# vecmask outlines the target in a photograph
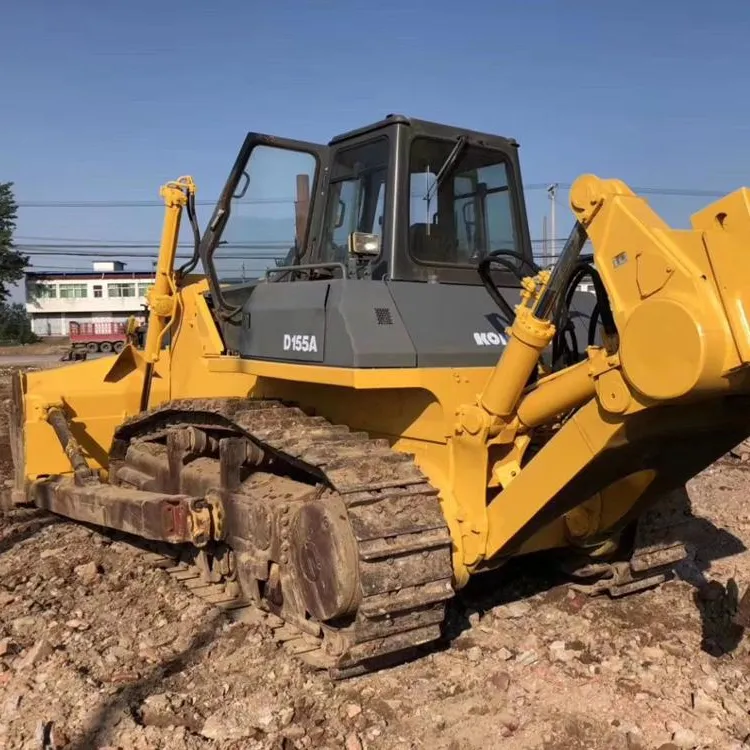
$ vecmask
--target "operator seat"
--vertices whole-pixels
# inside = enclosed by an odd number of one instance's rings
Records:
[[[448,230],[439,224],[415,223],[409,227],[409,245],[411,253],[416,259],[425,262],[448,263],[453,264],[457,262],[458,241],[452,229]]]

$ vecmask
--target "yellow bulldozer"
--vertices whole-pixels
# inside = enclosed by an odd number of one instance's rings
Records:
[[[147,554],[200,596],[232,614],[259,608],[288,652],[339,679],[395,663],[438,640],[450,601],[472,577],[534,552],[554,554],[585,591],[617,597],[661,584],[687,552],[670,531],[666,497],[750,434],[750,262],[750,190],[738,190],[693,215],[691,230],[674,230],[623,182],[584,174],[569,191],[574,227],[553,267],[540,268],[532,254],[516,140],[396,115],[319,144],[248,133],[204,232],[198,227],[193,179],[182,178],[164,185],[165,217],[145,343],[108,357],[15,377],[10,425],[15,475],[12,500],[130,535],[150,550]],[[241,258],[268,238],[271,228],[288,231],[291,246],[285,262],[248,281],[239,272]],[[175,269],[176,245],[184,210],[196,242],[192,260]],[[595,293],[576,291],[583,278],[591,279]]]

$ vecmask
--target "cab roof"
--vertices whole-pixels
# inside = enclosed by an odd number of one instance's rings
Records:
[[[414,130],[418,135],[431,135],[438,138],[455,139],[463,135],[476,142],[495,142],[502,141],[509,146],[518,147],[518,143],[515,139],[494,134],[480,132],[469,129],[413,118],[399,114],[389,114],[383,119],[374,123],[342,133],[332,138],[328,144],[332,146],[342,142],[390,127],[400,125]]]

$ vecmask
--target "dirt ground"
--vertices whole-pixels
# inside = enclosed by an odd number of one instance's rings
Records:
[[[35,510],[16,510],[0,515],[0,748],[25,749],[247,749],[445,750],[506,748],[510,750],[636,750],[698,748],[737,750],[750,745],[750,637],[730,622],[737,596],[750,582],[750,508],[747,500],[750,475],[740,455],[734,465],[714,465],[687,486],[694,514],[682,529],[693,553],[679,568],[679,580],[623,600],[589,599],[561,585],[547,570],[512,567],[481,578],[455,603],[445,644],[416,661],[382,672],[336,684],[281,654],[262,623],[232,623],[197,599],[164,572],[148,567],[137,548]],[[0,423],[0,471],[9,474],[7,438]],[[7,369],[0,372],[0,399],[7,396]]]
[[[67,349],[69,345],[69,337],[48,337],[41,341],[33,344],[6,346],[0,346],[0,357],[7,356],[11,356],[15,358],[21,358],[30,356],[48,355],[61,353]]]

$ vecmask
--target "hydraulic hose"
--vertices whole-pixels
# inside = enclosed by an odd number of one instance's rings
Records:
[[[512,325],[516,313],[499,291],[492,278],[492,266],[500,266],[504,268],[521,281],[524,275],[521,268],[527,266],[532,276],[538,273],[540,269],[524,255],[515,251],[505,250],[497,250],[492,252],[480,261],[477,270],[485,288],[493,300],[505,315],[508,325]],[[507,258],[513,258],[519,261],[520,266],[513,263]]]

